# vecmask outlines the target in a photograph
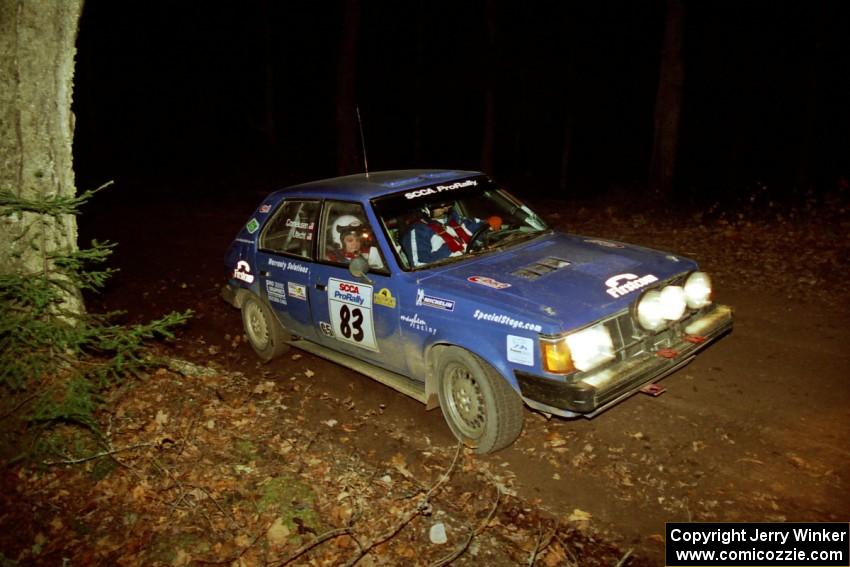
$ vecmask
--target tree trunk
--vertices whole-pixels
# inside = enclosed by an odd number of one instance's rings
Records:
[[[665,29],[654,118],[654,137],[649,179],[649,187],[651,195],[655,200],[667,202],[673,197],[673,184],[678,142],[682,100],[683,70],[682,43],[684,11],[682,0],[667,0]]]
[[[36,201],[58,197],[72,197],[76,194],[72,158],[74,119],[71,110],[75,48],[82,0],[0,0],[0,189],[25,200]],[[58,253],[69,253],[77,250],[77,227],[75,215],[52,216],[31,212],[22,212],[0,216],[0,273],[24,275],[44,274],[53,271],[51,256]],[[80,313],[83,308],[79,297],[70,295],[64,308]]]

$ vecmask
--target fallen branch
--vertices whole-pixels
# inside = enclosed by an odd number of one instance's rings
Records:
[[[8,411],[2,415],[0,415],[0,421],[4,420],[15,413],[20,409],[27,403],[31,401],[37,397],[40,393],[35,393],[26,397]]]
[[[348,561],[344,567],[352,567],[357,563],[374,547],[389,540],[397,534],[415,518],[421,514],[422,507],[421,503],[417,507],[406,515],[401,522],[377,537],[368,542],[366,545],[361,545],[357,555]]]
[[[534,549],[529,559],[528,567],[533,567],[540,552],[547,548],[558,530],[560,521],[558,521],[552,531],[544,538],[543,527],[542,522],[540,526],[538,538]]]
[[[276,563],[277,567],[282,567],[290,563],[315,547],[326,541],[344,535],[348,535],[354,539],[350,527],[346,527],[328,531],[318,536],[311,542],[304,545],[297,550],[288,558],[280,563]]]
[[[281,567],[290,563],[302,555],[324,542],[346,534],[358,544],[358,553],[346,563],[344,567],[352,567],[356,564],[375,547],[391,539],[419,515],[430,513],[430,500],[433,494],[450,478],[464,446],[459,442],[454,457],[450,465],[436,483],[429,488],[424,497],[417,503],[416,507],[405,515],[402,520],[388,530],[363,545],[353,533],[353,520],[347,527],[331,530],[319,536],[313,541],[301,547],[291,556],[277,565]]]
[[[450,564],[464,553],[469,546],[474,537],[484,531],[492,519],[500,502],[501,496],[501,491],[497,486],[496,498],[488,515],[482,523],[476,529],[472,530],[464,544],[451,554],[431,564],[430,567],[441,567]]]
[[[46,466],[53,466],[63,464],[77,464],[127,451],[134,450],[140,448],[153,446],[154,443],[147,442],[134,445],[105,451],[89,456],[76,459],[70,458],[58,461],[45,461],[41,463]]]
[[[623,566],[627,560],[631,555],[633,550],[629,549],[623,556],[619,561],[616,566],[617,567],[623,567]]]

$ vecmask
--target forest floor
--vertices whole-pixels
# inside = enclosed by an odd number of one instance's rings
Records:
[[[850,210],[761,210],[738,214],[633,212],[617,207],[567,207],[555,201],[535,204],[551,224],[563,230],[670,250],[695,258],[715,277],[718,299],[736,307],[736,329],[686,368],[662,382],[669,391],[658,398],[637,396],[593,420],[566,421],[527,411],[524,432],[513,446],[484,458],[458,447],[439,413],[344,368],[297,350],[262,366],[242,337],[240,313],[219,299],[223,251],[261,197],[250,195],[226,206],[212,198],[122,204],[115,199],[82,215],[82,237],[119,241],[113,264],[122,269],[102,295],[89,299],[90,310],[125,309],[128,321],[148,320],[172,310],[194,309],[196,315],[173,342],[156,347],[158,353],[180,361],[114,391],[101,420],[104,437],[97,442],[72,427],[50,432],[55,450],[40,463],[4,461],[0,506],[0,564],[239,565],[654,565],[663,564],[664,521],[846,521],[850,515],[850,450],[850,398],[847,317]]]

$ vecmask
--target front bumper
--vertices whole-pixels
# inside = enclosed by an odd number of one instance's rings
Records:
[[[522,396],[527,405],[540,411],[565,417],[592,417],[634,394],[647,384],[657,381],[684,366],[692,360],[697,352],[732,329],[733,316],[731,307],[716,304],[713,309],[688,324],[681,335],[672,340],[668,346],[641,353],[579,377],[571,377],[562,381],[521,372],[516,373]]]

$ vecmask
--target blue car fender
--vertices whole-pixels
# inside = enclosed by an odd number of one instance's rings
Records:
[[[461,348],[477,356],[496,370],[515,391],[520,394],[519,386],[512,367],[507,360],[503,348],[507,341],[507,334],[495,332],[487,332],[485,339],[477,328],[474,333],[468,328],[447,332],[439,333],[426,341],[424,348],[426,397],[428,397],[428,409],[432,409],[432,396],[434,400],[439,386],[439,377],[436,372],[436,362],[439,356],[438,348],[453,347]],[[469,340],[474,337],[480,340]],[[490,340],[495,336],[497,340]]]

